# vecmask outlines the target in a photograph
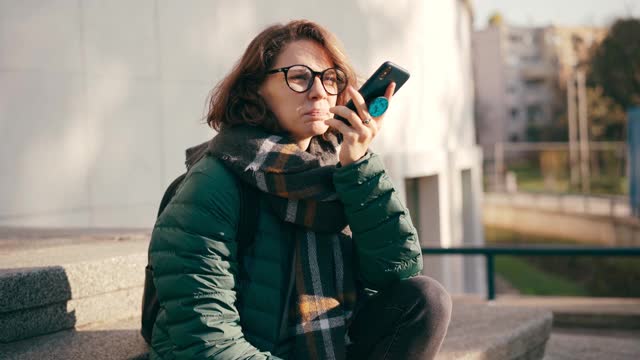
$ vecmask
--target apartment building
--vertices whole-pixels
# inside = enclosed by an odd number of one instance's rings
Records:
[[[497,22],[473,34],[473,56],[476,84],[476,121],[478,142],[486,150],[498,142],[513,142],[530,140],[528,129],[547,126],[556,121],[559,114],[564,109],[566,82],[572,72],[587,60],[591,49],[606,36],[606,29],[587,27],[565,27],[553,25],[542,27],[529,27],[513,26]]]

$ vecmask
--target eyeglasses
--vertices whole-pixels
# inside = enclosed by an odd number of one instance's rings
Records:
[[[319,76],[322,84],[326,92],[331,95],[337,95],[345,89],[347,84],[347,76],[343,71],[336,68],[329,68],[319,72],[314,71],[306,65],[300,65],[299,64],[271,70],[266,73],[269,74],[274,74],[282,71],[285,75],[285,80],[289,88],[294,91],[299,93],[303,93],[307,91],[312,87],[316,77]]]

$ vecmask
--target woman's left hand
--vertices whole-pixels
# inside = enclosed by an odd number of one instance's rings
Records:
[[[353,87],[350,84],[347,89],[357,109],[357,113],[342,105],[333,107],[329,109],[330,112],[338,115],[348,120],[351,125],[350,127],[341,121],[333,118],[325,120],[325,124],[335,128],[343,134],[343,140],[340,151],[339,158],[340,163],[344,166],[348,165],[358,160],[364,156],[371,142],[375,137],[381,128],[384,117],[386,113],[378,117],[374,118],[369,114],[366,104],[361,94]],[[393,81],[386,89],[385,95],[390,104],[396,85]],[[368,118],[368,123],[364,124]]]

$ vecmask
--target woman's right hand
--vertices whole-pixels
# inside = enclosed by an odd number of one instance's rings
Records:
[[[339,160],[342,166],[346,166],[362,158],[366,153],[372,140],[373,140],[381,128],[386,112],[380,116],[375,118],[369,114],[364,98],[353,86],[349,85],[347,89],[357,109],[357,113],[346,107],[341,105],[330,108],[329,111],[342,117],[348,120],[351,125],[350,127],[341,121],[333,118],[325,120],[325,124],[335,128],[343,134],[343,142],[340,149]],[[395,90],[396,85],[393,81],[386,89],[385,96],[390,104]]]

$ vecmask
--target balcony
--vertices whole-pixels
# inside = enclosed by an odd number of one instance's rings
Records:
[[[552,67],[548,64],[543,62],[537,62],[533,63],[522,63],[520,70],[521,77],[525,80],[542,80],[550,78],[554,76],[554,71]]]

